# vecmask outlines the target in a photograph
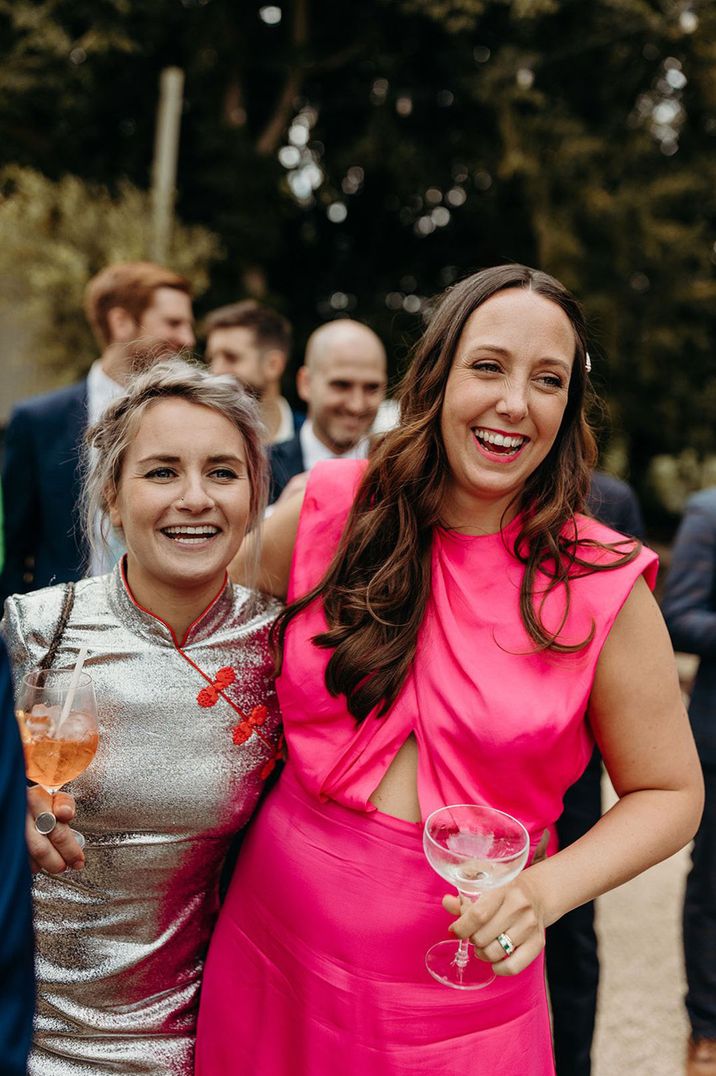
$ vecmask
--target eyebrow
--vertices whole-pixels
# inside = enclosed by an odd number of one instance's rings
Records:
[[[152,462],[171,464],[176,464],[182,461],[179,456],[167,455],[150,455],[138,461],[138,465],[146,465]],[[208,457],[208,462],[213,463],[223,463],[232,462],[243,466],[246,462],[235,454],[216,454]]]
[[[510,351],[497,345],[489,344],[480,344],[470,349],[465,358],[471,358],[476,357],[478,353],[484,352],[488,352],[507,357],[511,355]],[[564,360],[548,356],[544,356],[537,361],[559,367],[569,373],[571,368]]]
[[[362,388],[372,390],[382,388],[386,383],[385,381],[355,382],[349,378],[334,377],[329,380],[328,385],[336,387],[357,385]]]
[[[221,355],[236,359],[243,357],[241,351],[227,347],[211,348],[207,345],[206,350],[206,354],[211,356],[216,355]]]

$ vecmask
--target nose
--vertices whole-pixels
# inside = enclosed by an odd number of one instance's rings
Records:
[[[351,414],[357,416],[364,414],[367,409],[367,398],[365,393],[359,388],[354,388],[348,394],[345,399],[345,408]]]
[[[194,346],[195,341],[195,337],[192,326],[188,325],[175,329],[173,336],[173,343],[180,348],[190,348]]]
[[[496,406],[497,413],[506,417],[513,421],[519,421],[525,417],[528,411],[527,385],[518,381],[507,381],[500,399]]]
[[[222,355],[212,356],[209,362],[209,372],[215,375],[223,375],[232,372],[230,366]]]
[[[201,475],[188,476],[182,484],[181,490],[177,502],[178,508],[196,514],[213,507],[214,501],[205,484]]]

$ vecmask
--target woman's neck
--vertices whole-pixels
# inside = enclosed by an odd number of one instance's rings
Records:
[[[225,582],[225,574],[191,588],[178,589],[155,580],[147,580],[140,569],[127,555],[123,567],[124,575],[132,597],[137,604],[169,626],[177,640],[182,641],[189,627],[201,616],[220,592]]]
[[[498,533],[510,524],[518,513],[518,503],[516,499],[477,500],[473,498],[462,497],[458,495],[445,498],[441,515],[441,524],[447,529],[454,530],[466,535],[478,536]]]

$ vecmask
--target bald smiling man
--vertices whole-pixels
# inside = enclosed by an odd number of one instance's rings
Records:
[[[323,325],[310,336],[306,348],[305,363],[297,373],[297,392],[307,405],[307,419],[293,440],[271,448],[272,502],[276,500],[293,477],[308,471],[319,461],[340,458],[365,458],[369,445],[369,433],[385,395],[387,376],[386,354],[382,342],[367,325],[347,319],[340,319]]]

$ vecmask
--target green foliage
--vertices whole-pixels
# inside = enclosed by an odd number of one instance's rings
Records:
[[[423,15],[434,20],[449,33],[457,33],[474,29],[479,19],[484,13],[490,0],[402,0],[401,7],[406,13]]]
[[[61,372],[70,380],[85,370],[97,355],[97,346],[81,313],[84,287],[91,276],[111,262],[145,258],[151,215],[148,195],[124,180],[114,196],[71,175],[54,182],[31,169],[8,165],[0,175],[0,279],[3,283],[3,302],[11,304],[31,330],[32,351],[38,361]],[[210,263],[221,254],[217,239],[203,227],[176,225],[169,264],[190,279],[198,295],[208,288]]]

